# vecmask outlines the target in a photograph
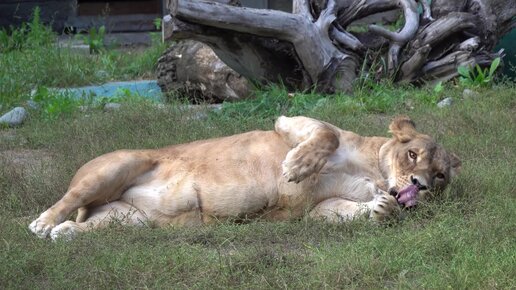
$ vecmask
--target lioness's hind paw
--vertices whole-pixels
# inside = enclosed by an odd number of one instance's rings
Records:
[[[39,218],[35,220],[29,225],[29,229],[40,238],[46,238],[54,227],[54,226],[55,225],[46,223],[43,219]]]
[[[73,239],[77,234],[80,230],[76,222],[70,221],[66,221],[62,223],[53,228],[50,233],[50,236],[53,241],[60,239],[67,241],[69,241]]]

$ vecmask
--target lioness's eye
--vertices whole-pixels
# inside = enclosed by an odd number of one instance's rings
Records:
[[[442,173],[438,173],[437,175],[436,173],[436,178],[441,179],[445,179],[445,175]]]
[[[418,155],[414,152],[410,150],[408,152],[409,157],[414,160],[416,160],[417,156]]]

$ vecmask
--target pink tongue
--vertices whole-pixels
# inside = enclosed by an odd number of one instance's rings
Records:
[[[398,202],[405,205],[406,207],[410,207],[416,205],[417,201],[417,194],[419,190],[418,186],[414,185],[410,185],[400,191],[397,197]]]

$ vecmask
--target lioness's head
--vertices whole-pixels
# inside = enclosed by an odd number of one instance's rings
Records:
[[[396,195],[399,203],[409,207],[415,205],[418,200],[424,199],[436,192],[442,191],[449,183],[451,179],[460,172],[461,162],[454,154],[446,152],[444,148],[435,142],[430,136],[417,132],[413,121],[409,117],[401,116],[394,119],[388,128],[394,137],[383,146],[381,155],[382,169],[388,178],[389,188],[389,192]]]

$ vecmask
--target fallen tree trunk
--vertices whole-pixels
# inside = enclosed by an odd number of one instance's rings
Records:
[[[240,74],[254,81],[264,83],[282,83],[292,89],[316,89],[323,92],[350,91],[354,80],[362,74],[374,72],[377,78],[387,77],[399,82],[420,83],[450,79],[457,75],[457,66],[478,64],[487,65],[495,58],[501,56],[503,52],[491,53],[492,49],[502,35],[516,26],[516,8],[512,0],[467,0],[457,1],[435,0],[430,3],[426,0],[294,0],[292,14],[287,12],[239,7],[238,1],[168,0],[168,6],[172,14],[165,16],[163,23],[163,39],[192,39],[206,43],[230,67]],[[398,19],[390,23],[364,25],[371,15],[393,10],[400,11]],[[385,28],[396,24],[405,22],[401,27]]]
[[[231,101],[244,99],[250,97],[252,86],[248,80],[233,70],[221,61],[208,46],[200,42],[191,40],[187,40],[170,47],[159,59],[157,68],[158,74],[158,84],[161,88],[163,92],[170,92],[169,98],[187,98],[190,102],[195,103],[207,102],[212,103],[218,103],[224,101]]]

